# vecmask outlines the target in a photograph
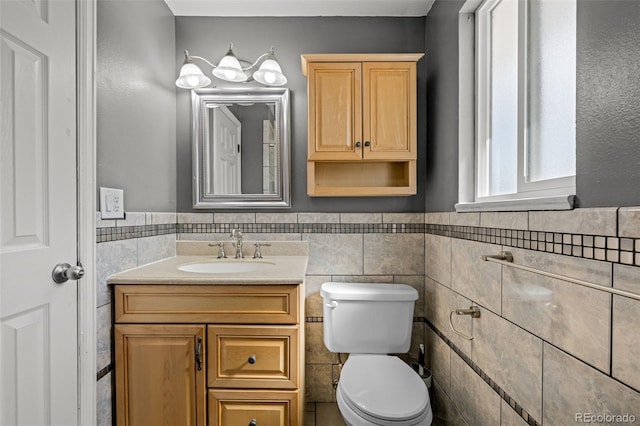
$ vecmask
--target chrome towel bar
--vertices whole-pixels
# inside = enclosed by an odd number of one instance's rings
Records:
[[[617,289],[566,276],[541,270],[526,266],[513,263],[514,259],[512,253],[507,251],[503,251],[496,255],[484,255],[481,257],[483,261],[487,261],[541,275],[590,288],[609,293],[637,300],[640,300],[640,294]]]

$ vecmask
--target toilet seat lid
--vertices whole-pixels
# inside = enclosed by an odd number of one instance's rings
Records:
[[[343,367],[339,382],[344,397],[351,406],[365,414],[381,420],[399,421],[413,419],[423,415],[429,403],[429,399],[426,386],[418,374],[405,363],[395,356],[377,355],[351,355]]]

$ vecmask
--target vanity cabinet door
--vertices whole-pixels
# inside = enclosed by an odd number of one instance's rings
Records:
[[[118,426],[155,426],[165,424],[202,426],[206,424],[206,364],[205,325],[146,325],[116,324],[114,331],[115,341],[116,409]]]

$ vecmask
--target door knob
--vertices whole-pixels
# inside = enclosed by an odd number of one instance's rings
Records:
[[[69,280],[77,280],[83,277],[85,272],[82,265],[76,266],[72,266],[67,263],[58,263],[54,268],[52,272],[52,277],[53,281],[59,284],[63,283]]]

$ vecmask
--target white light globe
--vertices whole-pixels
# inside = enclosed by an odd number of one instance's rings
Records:
[[[276,60],[272,59],[268,59],[263,62],[258,70],[253,74],[253,78],[260,83],[265,85],[274,86],[281,86],[287,83],[287,78],[282,72],[281,68]]]
[[[199,67],[194,64],[190,62],[185,62],[181,68],[179,76],[175,83],[177,87],[188,89],[201,88],[207,86],[211,83],[211,80],[203,74]]]
[[[213,75],[223,80],[234,82],[243,82],[247,80],[247,76],[243,71],[241,66],[238,60],[233,54],[230,50],[221,60],[218,65],[213,71]]]

